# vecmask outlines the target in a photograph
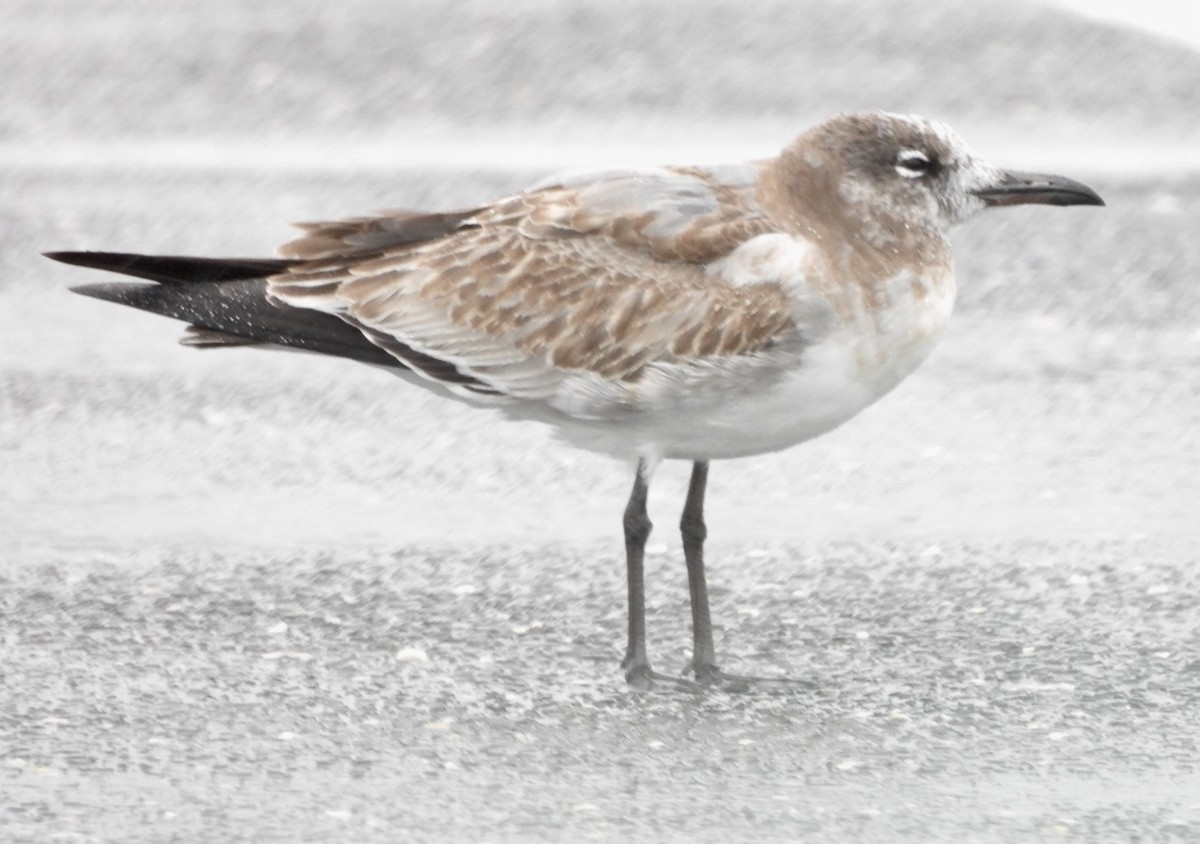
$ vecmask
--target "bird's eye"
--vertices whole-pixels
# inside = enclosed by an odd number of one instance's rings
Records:
[[[937,171],[939,165],[935,159],[920,150],[904,150],[895,158],[895,170],[902,176],[906,178],[917,178]]]

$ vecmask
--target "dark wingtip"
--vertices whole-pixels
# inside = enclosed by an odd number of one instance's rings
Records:
[[[283,259],[204,258],[164,255],[145,255],[132,253],[79,251],[51,251],[43,254],[47,257],[63,263],[136,277],[165,284],[218,282],[236,280],[262,278],[285,271],[296,262]]]
[[[41,253],[46,257],[59,262],[71,265],[119,273],[135,275],[144,275],[138,272],[138,266],[146,256],[130,253],[94,251],[52,251]]]
[[[44,257],[63,263],[72,265],[96,268],[103,268],[97,256],[111,256],[113,253],[102,253],[83,251],[48,251],[41,253]]]

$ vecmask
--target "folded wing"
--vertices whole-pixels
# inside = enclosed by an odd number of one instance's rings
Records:
[[[687,381],[708,368],[755,360],[756,354],[782,342],[804,342],[789,296],[779,279],[768,274],[731,279],[713,269],[755,238],[774,231],[753,200],[754,167],[713,170],[658,169],[565,179],[472,211],[435,215],[398,214],[305,226],[306,235],[283,248],[283,256],[298,259],[286,272],[269,278],[269,295],[280,304],[334,314],[361,330],[376,345],[454,392],[548,401],[585,389],[604,394],[604,400],[636,405],[642,382]],[[448,382],[437,372],[455,371],[458,383]]]

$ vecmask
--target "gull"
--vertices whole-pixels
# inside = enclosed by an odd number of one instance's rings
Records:
[[[549,424],[569,443],[636,464],[623,519],[628,589],[627,647],[622,664],[628,684],[641,689],[667,682],[731,687],[744,680],[717,667],[704,564],[704,503],[710,461],[778,451],[835,429],[891,390],[926,358],[946,328],[957,291],[947,231],[986,208],[1021,204],[1104,205],[1095,190],[1065,177],[1000,170],[977,157],[946,124],[918,117],[876,112],[838,115],[806,131],[774,158],[742,164],[611,170],[565,175],[472,209],[436,213],[399,211],[337,221],[299,224],[303,234],[270,259],[201,258],[101,252],[52,252],[51,259],[146,279],[74,287],[74,291],[189,322],[183,343],[204,349],[264,344],[338,356],[385,368],[409,382],[458,401]],[[691,659],[679,677],[654,672],[647,656],[643,570],[648,535],[647,492],[655,467],[667,458],[693,462],[680,526],[690,592],[693,644]]]

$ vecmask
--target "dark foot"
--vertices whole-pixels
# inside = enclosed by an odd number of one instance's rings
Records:
[[[627,683],[631,688],[644,691],[659,689],[666,687],[696,691],[700,688],[697,683],[683,676],[674,676],[660,673],[655,671],[646,663],[636,663],[623,666]]]
[[[748,691],[754,688],[808,690],[816,690],[817,684],[807,680],[785,677],[766,677],[734,674],[728,673],[712,664],[700,665],[689,663],[681,673],[685,676],[693,673],[700,688],[739,693]]]

